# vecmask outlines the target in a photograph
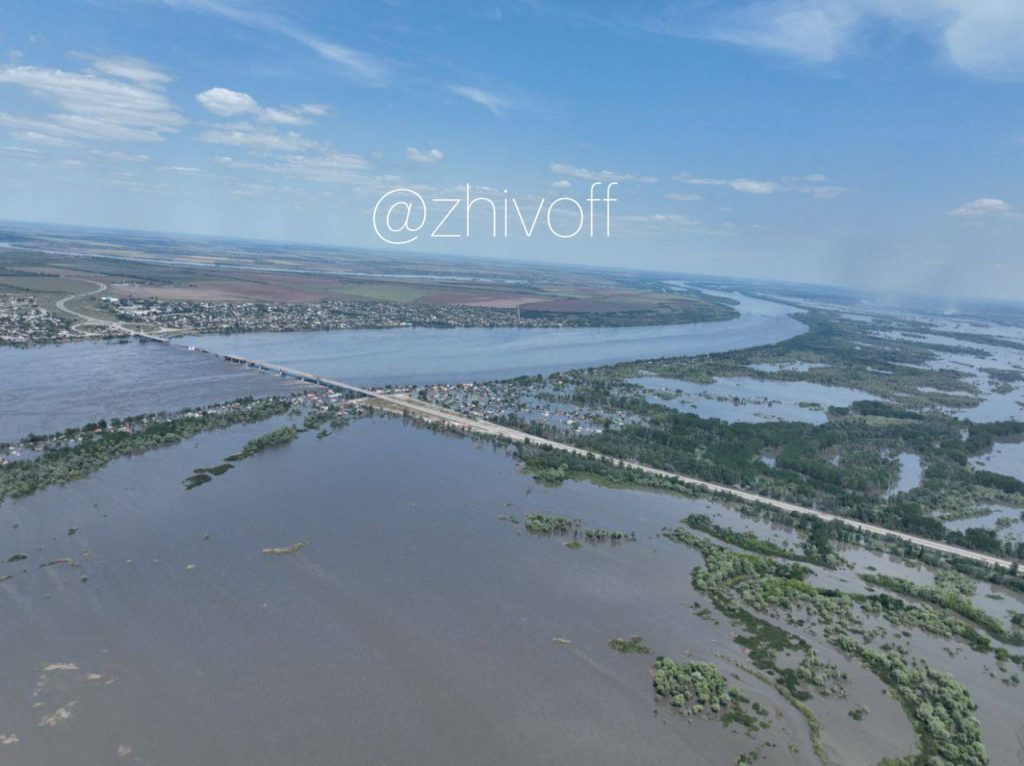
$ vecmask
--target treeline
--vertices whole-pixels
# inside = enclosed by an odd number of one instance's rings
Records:
[[[904,759],[886,759],[885,763],[984,766],[989,763],[979,722],[973,714],[977,708],[966,688],[947,673],[916,659],[909,665],[897,647],[886,645],[877,650],[864,640],[866,624],[857,607],[863,603],[871,616],[876,607],[886,608],[886,604],[841,591],[821,589],[806,582],[808,570],[798,564],[782,563],[754,554],[732,552],[677,527],[665,536],[702,551],[705,566],[694,569],[691,580],[697,589],[706,592],[721,611],[743,623],[746,634],[735,640],[745,646],[752,630],[763,630],[764,622],[750,611],[763,615],[781,612],[789,615],[791,624],[796,611],[807,617],[797,624],[817,623],[822,638],[841,651],[855,657],[882,680],[907,713],[918,736],[918,752]],[[780,649],[788,652],[807,645],[796,634],[774,627],[784,635],[775,642],[775,652],[763,651],[760,660],[751,651],[751,660],[774,676],[779,691],[786,689],[782,668],[775,666],[775,655]],[[898,611],[887,610],[882,614],[895,625],[904,624],[901,606]],[[811,717],[812,741],[820,744],[817,722]],[[933,626],[914,622],[925,630]],[[792,693],[786,699],[794,702]]]
[[[246,443],[240,452],[227,457],[225,460],[231,462],[237,462],[248,458],[265,450],[290,443],[298,437],[299,433],[295,427],[290,425],[282,427],[253,439]]]
[[[1024,545],[1000,540],[993,531],[979,527],[961,531],[948,530],[937,516],[943,513],[955,514],[987,502],[1021,503],[1024,481],[970,468],[969,458],[989,451],[996,442],[1019,438],[1024,432],[1024,422],[974,424],[936,413],[918,418],[870,422],[857,413],[836,414],[822,426],[790,422],[754,423],[728,423],[610,394],[605,406],[625,408],[644,417],[642,422],[571,439],[579,446],[612,456],[736,487],[890,528],[998,555],[1024,556]],[[889,498],[884,493],[899,477],[899,462],[891,456],[902,452],[918,454],[925,467],[919,487]],[[520,424],[542,435],[565,439],[536,425]],[[587,398],[598,399],[599,385],[585,388]],[[764,454],[775,454],[774,467],[759,459]],[[602,468],[601,473],[614,475],[614,469]]]
[[[882,574],[860,574],[860,576],[866,583],[902,594],[945,609],[978,625],[992,637],[1009,644],[1020,646],[1024,645],[1024,634],[1017,630],[1010,631],[999,619],[976,607],[964,593],[952,587],[944,587],[940,585],[926,585],[918,584],[906,579]]]
[[[219,405],[215,412],[185,410],[160,420],[154,415],[141,416],[121,421],[133,427],[131,431],[109,428],[105,430],[82,430],[76,433],[79,439],[76,443],[47,450],[36,459],[11,462],[0,466],[0,503],[7,497],[19,497],[29,495],[48,486],[84,478],[117,458],[141,453],[180,442],[204,431],[226,428],[234,425],[258,422],[289,411],[290,400],[278,397],[258,400],[247,397],[225,405]]]
[[[716,524],[706,514],[692,514],[683,520],[690,527],[744,550],[772,557],[807,563],[819,564],[832,568],[836,568],[843,563],[842,559],[837,555],[829,540],[828,524],[820,519],[810,517],[811,528],[804,542],[804,552],[801,553],[784,548],[749,531],[741,532]]]

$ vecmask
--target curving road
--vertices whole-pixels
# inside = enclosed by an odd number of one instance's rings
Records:
[[[71,329],[85,336],[93,335],[96,333],[89,333],[78,329],[80,325],[85,324],[101,325],[102,326],[112,324],[107,321],[99,320],[67,307],[67,302],[99,294],[107,289],[106,284],[87,279],[76,278],[74,280],[84,282],[97,286],[91,291],[67,296],[57,301],[55,305],[61,311],[73,317],[83,320],[83,322],[76,323]]]
[[[73,279],[95,285],[96,288],[88,292],[67,296],[57,301],[55,305],[60,311],[84,321],[77,323],[71,328],[85,337],[99,334],[85,332],[77,328],[85,324],[101,326],[121,333],[164,343],[168,342],[167,338],[130,328],[116,321],[94,317],[87,315],[68,307],[67,302],[96,295],[108,289],[106,284],[92,280],[75,277]]]

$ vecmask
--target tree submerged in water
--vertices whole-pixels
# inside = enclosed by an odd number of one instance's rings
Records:
[[[628,639],[619,638],[615,638],[609,641],[609,647],[618,652],[625,653],[650,654],[651,649],[642,643],[642,636],[636,635]]]
[[[688,663],[678,663],[668,657],[659,657],[654,666],[654,688],[660,696],[667,698],[674,707],[687,714],[700,714],[706,710],[712,713],[719,713],[733,702],[733,693],[728,687],[727,681],[714,664],[702,662]]]

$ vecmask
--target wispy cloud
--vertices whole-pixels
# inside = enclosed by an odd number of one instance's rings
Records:
[[[288,156],[272,162],[256,162],[245,160],[237,160],[231,157],[220,157],[215,161],[223,167],[239,170],[254,170],[276,175],[289,177],[297,180],[353,186],[372,182],[372,177],[366,172],[372,165],[364,158],[356,155],[333,151],[327,151],[316,155],[297,154]]]
[[[165,85],[171,81],[170,76],[144,60],[132,57],[102,57],[92,59],[92,65],[94,69],[109,76],[132,81],[151,88]]]
[[[694,227],[703,224],[700,220],[679,214],[672,214],[658,213],[660,214],[636,215],[630,215],[618,216],[616,219],[628,223],[646,225],[661,228]]]
[[[14,130],[11,135],[15,138],[21,141],[45,146],[58,147],[65,147],[74,146],[76,143],[67,139],[34,130]],[[0,115],[0,123],[4,120]]]
[[[442,151],[436,148],[432,148],[424,153],[415,147],[408,147],[406,152],[407,158],[414,162],[422,164],[434,164],[443,159],[444,155]]]
[[[766,195],[781,192],[795,192],[807,194],[822,199],[838,196],[844,190],[840,187],[825,184],[826,176],[817,174],[794,177],[786,177],[780,181],[751,179],[742,177],[728,178],[700,177],[684,173],[673,176],[673,180],[690,185],[724,187],[742,193],[760,195]]]
[[[107,72],[120,72],[112,77],[90,72],[74,72],[30,66],[0,67],[0,83],[24,88],[33,95],[56,106],[59,111],[50,114],[43,120],[0,113],[0,123],[26,133],[37,133],[59,139],[84,139],[118,141],[161,141],[166,133],[177,131],[186,121],[161,90],[166,81],[154,67],[134,59],[134,66],[109,64],[113,59],[106,59],[104,65]]]
[[[617,172],[605,169],[597,171],[562,163],[549,163],[550,172],[557,175],[567,176],[595,182],[634,182],[646,184],[656,183],[658,179],[652,176],[641,176],[633,174]]]
[[[221,117],[236,117],[242,115],[250,115],[264,122],[288,125],[300,125],[308,123],[310,116],[320,116],[327,113],[328,107],[317,104],[307,104],[285,107],[263,107],[249,94],[220,87],[214,87],[197,94],[196,99],[207,110]]]
[[[504,112],[514,106],[513,102],[509,99],[496,93],[472,86],[458,85],[448,85],[448,90],[470,101],[486,108],[499,117],[503,116]]]
[[[168,6],[196,11],[221,17],[249,27],[285,37],[309,49],[324,59],[340,66],[347,76],[366,85],[383,86],[391,80],[391,70],[387,63],[377,57],[331,41],[325,40],[305,30],[288,20],[272,14],[251,9],[226,0],[162,0]]]
[[[201,133],[199,139],[206,143],[231,146],[261,151],[282,152],[297,152],[317,148],[317,143],[302,136],[294,131],[279,131],[273,128],[256,126],[250,123],[243,122],[217,126]]]
[[[107,161],[121,163],[144,163],[149,161],[148,155],[142,154],[130,154],[119,151],[106,151],[98,149],[92,149],[90,152],[93,156]]]
[[[709,39],[784,55],[811,63],[827,63],[835,61],[852,51],[874,26],[886,25],[938,46],[955,66],[977,75],[1000,77],[1024,77],[1024,4],[1013,0],[747,0],[740,4],[675,2],[666,11],[643,20],[643,26],[656,32]]]
[[[738,192],[753,194],[772,194],[780,189],[780,185],[776,181],[757,180],[742,178],[725,179],[719,178],[705,178],[697,177],[686,174],[681,174],[673,177],[674,180],[693,185],[704,186],[714,186],[727,187]]]

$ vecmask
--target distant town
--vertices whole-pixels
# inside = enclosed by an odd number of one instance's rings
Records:
[[[45,342],[56,342],[75,338],[76,334],[72,331],[70,322],[62,317],[48,311],[41,306],[35,297],[31,296],[8,295],[0,294],[0,345],[27,345]]]

